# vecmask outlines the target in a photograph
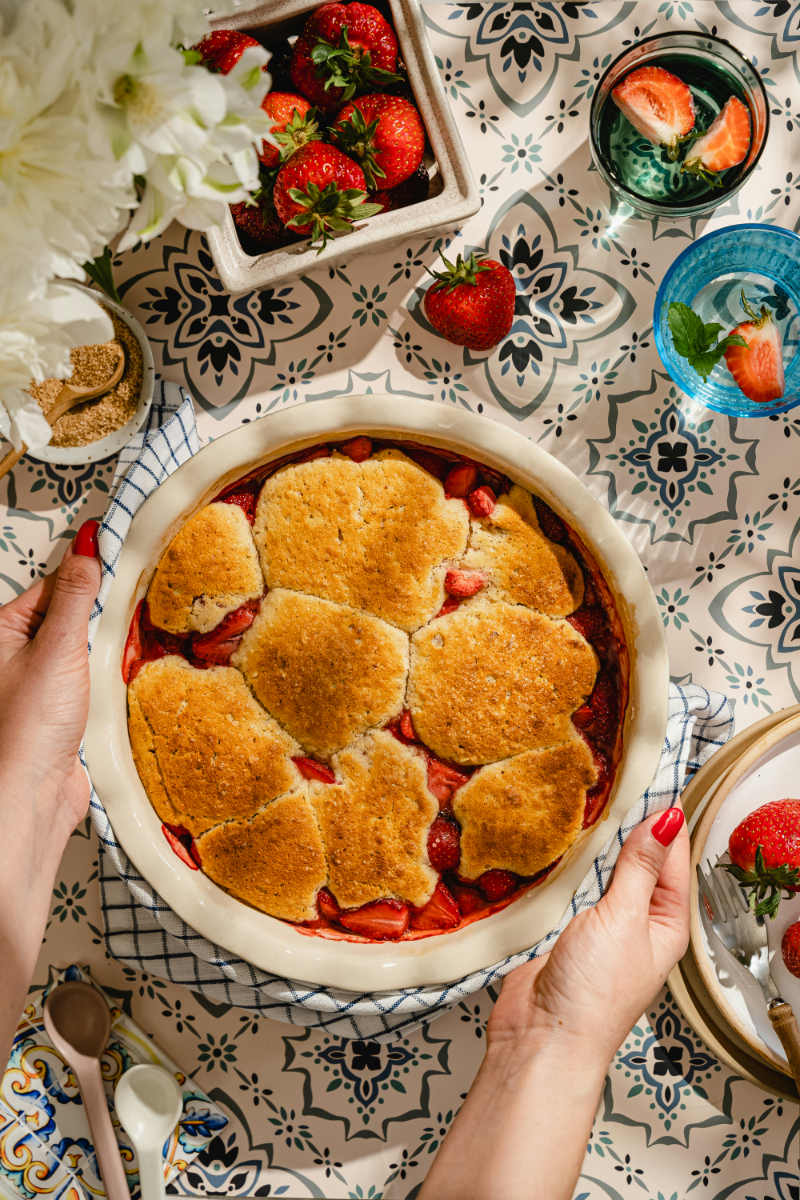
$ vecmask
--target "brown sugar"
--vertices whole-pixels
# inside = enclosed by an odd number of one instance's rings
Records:
[[[73,372],[69,382],[75,386],[86,387],[96,386],[112,375],[117,362],[116,345],[122,345],[125,357],[125,368],[119,383],[106,394],[78,405],[55,422],[50,445],[61,448],[84,446],[103,438],[121,427],[133,417],[138,407],[143,377],[143,356],[138,340],[130,328],[115,314],[106,309],[114,325],[114,339],[108,343],[74,348],[71,352]],[[62,388],[62,380],[48,379],[39,384],[31,383],[29,390],[47,416]]]

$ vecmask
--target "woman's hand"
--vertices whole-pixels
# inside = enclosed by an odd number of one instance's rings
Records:
[[[77,756],[88,713],[89,687],[87,635],[89,618],[102,575],[97,556],[97,521],[83,524],[57,570],[0,609],[0,824],[3,840],[3,866],[0,876],[0,1061],[4,1064],[34,968],[46,921],[56,872],[69,835],[88,810],[89,786]]]
[[[610,889],[597,906],[573,918],[551,952],[507,975],[487,1027],[487,1054],[465,1103],[442,1146],[418,1200],[567,1200],[573,1194],[609,1062],[628,1031],[650,1002],[688,945],[689,843],[681,808],[673,808],[641,824],[630,836],[620,854]]]

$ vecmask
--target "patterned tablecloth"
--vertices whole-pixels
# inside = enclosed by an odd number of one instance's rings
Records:
[[[432,241],[415,243],[233,300],[222,291],[202,236],[173,227],[151,245],[114,261],[120,293],[148,331],[162,375],[186,384],[196,400],[201,439],[207,440],[280,407],[348,393],[381,392],[467,408],[508,424],[566,462],[614,515],[649,569],[662,611],[675,681],[694,680],[729,694],[739,728],[800,698],[800,466],[800,412],[741,422],[696,408],[672,388],[652,345],[652,309],[658,281],[682,247],[705,230],[746,220],[800,227],[800,5],[788,0],[576,2],[431,5],[424,10],[434,53],[483,196],[483,208],[452,243],[452,250],[481,249],[510,266],[518,283],[517,314],[511,335],[493,354],[472,356],[438,338],[424,321],[420,300],[436,256]],[[234,1119],[177,1185],[186,1192],[260,1196],[413,1197],[477,1070],[494,996],[489,989],[395,1047],[339,1040],[252,1017],[121,965],[105,956],[101,935],[94,836],[87,823],[74,833],[59,872],[35,984],[71,961],[89,965],[97,980]],[[784,1200],[797,1197],[797,1111],[731,1074],[692,1034],[667,992],[662,992],[622,1046],[610,1070],[576,1198],[628,1197]],[[729,39],[752,57],[769,93],[773,128],[759,169],[742,192],[708,219],[677,224],[619,217],[591,165],[587,136],[589,102],[602,71],[624,44],[665,29],[701,29]],[[57,562],[77,523],[104,510],[113,460],[84,468],[52,468],[24,458],[1,487],[0,596],[11,597]]]

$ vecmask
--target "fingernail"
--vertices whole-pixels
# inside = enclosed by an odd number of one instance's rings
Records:
[[[95,520],[88,520],[82,524],[75,537],[72,546],[74,554],[89,557],[98,557],[98,545],[97,532],[99,528],[99,522]]]
[[[662,814],[652,827],[651,831],[653,836],[662,846],[669,846],[678,833],[684,821],[684,815],[682,809],[675,807],[671,807]]]

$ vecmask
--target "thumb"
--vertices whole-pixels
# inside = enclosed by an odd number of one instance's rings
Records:
[[[684,814],[680,807],[674,806],[642,823],[631,833],[621,851],[616,864],[611,892],[617,902],[629,903],[638,911],[647,912],[650,901],[674,840],[684,823]]]
[[[102,572],[98,557],[97,537],[98,521],[88,521],[81,526],[72,544],[68,546],[56,575],[51,597],[44,620],[35,640],[37,644],[57,642],[75,648],[86,645],[89,617],[100,586]]]

